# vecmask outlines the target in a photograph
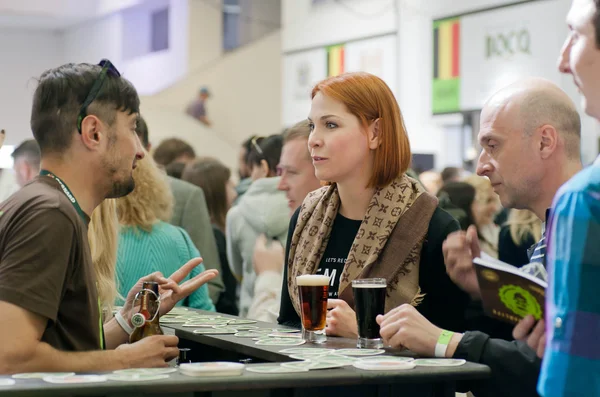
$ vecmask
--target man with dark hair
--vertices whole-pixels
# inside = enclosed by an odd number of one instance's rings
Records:
[[[136,130],[136,131],[139,138],[143,146],[149,154],[151,149],[151,145],[149,141],[149,133],[147,124],[144,118],[140,116],[139,117],[137,121]]]
[[[166,179],[168,179],[175,202],[170,223],[187,231],[194,244],[199,251],[203,260],[203,264],[207,270],[212,269],[220,272],[208,282],[209,295],[219,312],[221,307],[220,301],[225,291],[225,287],[221,273],[221,265],[216,242],[214,236],[204,193],[202,189],[192,184],[170,176]],[[149,137],[149,129],[144,119],[141,115],[138,120],[137,134],[148,152],[150,148]],[[175,162],[167,166],[172,166],[179,163]],[[190,146],[181,140],[185,146]],[[194,152],[190,147],[188,151]]]
[[[548,258],[550,280],[546,296],[546,328],[548,332],[545,354],[537,392],[544,396],[600,396],[600,344],[597,339],[600,332],[600,300],[598,292],[600,281],[600,162],[598,158],[595,163],[576,175],[560,189],[554,201],[549,228]],[[582,103],[585,113],[600,121],[600,71],[598,67],[600,60],[600,0],[574,0],[566,18],[570,31],[559,57],[559,71],[571,75],[582,96]]]
[[[104,60],[99,65],[83,64],[68,64],[43,72],[33,98],[31,127],[41,152],[41,171],[39,176],[0,205],[0,316],[5,326],[0,327],[0,373],[37,372],[91,372],[133,367],[161,367],[178,355],[177,337],[169,335],[156,335],[127,346],[129,324],[126,319],[133,315],[133,298],[140,287],[134,287],[128,295],[126,305],[108,322],[103,321],[94,265],[88,242],[88,226],[92,212],[104,199],[124,196],[134,189],[133,170],[144,155],[135,131],[139,108],[139,98],[133,85],[122,77],[110,61]],[[201,261],[196,257],[167,279],[157,272],[139,281],[157,281],[166,293],[161,296],[161,312],[166,313],[178,302],[214,276],[214,271],[207,271],[181,285],[177,284]]]
[[[174,162],[188,163],[194,160],[196,156],[194,149],[186,142],[178,138],[169,138],[162,141],[155,149],[153,157],[157,164],[164,166],[166,166]]]
[[[39,147],[36,141],[31,139],[23,142],[13,151],[12,155],[14,162],[13,166],[16,176],[17,182],[21,188],[37,176],[40,170],[40,166],[41,156]]]
[[[442,185],[444,185],[449,182],[460,182],[462,178],[462,169],[457,167],[447,167],[443,169],[441,173]]]
[[[252,146],[252,142],[254,139],[258,139],[257,136],[253,135],[241,143],[238,159],[238,172],[240,180],[235,188],[237,195],[236,199],[234,201],[234,206],[238,202],[248,189],[252,183],[252,179],[250,178],[251,172],[251,166],[249,162],[249,157],[251,150]]]

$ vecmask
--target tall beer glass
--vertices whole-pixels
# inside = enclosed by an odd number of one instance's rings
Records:
[[[380,335],[380,328],[376,321],[377,315],[384,314],[385,306],[386,288],[387,284],[385,278],[374,278],[370,279],[361,279],[353,280],[352,284],[358,329],[358,335],[357,348],[380,348],[384,346]]]
[[[326,341],[326,337],[325,333],[329,282],[331,277],[320,275],[303,275],[296,278],[299,291],[301,310],[301,315],[303,339],[308,342],[317,343],[322,343]]]

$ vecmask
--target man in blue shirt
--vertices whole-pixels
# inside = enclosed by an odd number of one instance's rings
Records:
[[[600,344],[597,339],[600,334],[600,300],[597,290],[600,280],[600,164],[598,159],[595,164],[580,172],[562,187],[555,198],[548,232],[549,242],[548,262],[550,279],[547,295],[546,327],[547,331],[547,343],[538,388],[539,393],[544,396],[600,396]],[[567,19],[570,31],[559,59],[559,68],[562,73],[571,74],[583,97],[583,106],[587,114],[600,120],[600,19],[600,0],[574,0]]]

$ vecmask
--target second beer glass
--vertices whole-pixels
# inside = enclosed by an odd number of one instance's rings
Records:
[[[386,288],[387,284],[385,278],[374,278],[370,279],[361,279],[353,280],[352,283],[356,314],[358,329],[358,335],[357,348],[379,348],[383,347],[383,343],[381,339],[379,325],[376,321],[377,315],[384,314],[385,306]]]
[[[303,339],[307,342],[318,343],[322,343],[326,341],[326,337],[325,333],[328,295],[328,290],[330,279],[328,276],[318,275],[303,275],[296,278],[297,282],[300,301]]]

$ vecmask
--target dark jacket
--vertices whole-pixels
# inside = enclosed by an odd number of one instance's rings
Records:
[[[536,388],[541,365],[541,361],[527,344],[519,341],[507,341],[499,339],[492,339],[486,334],[475,331],[470,331],[465,333],[454,354],[453,358],[461,358],[471,362],[483,364],[489,366],[491,370],[491,378],[483,380],[459,383],[459,391],[471,391],[476,397],[531,397],[538,396]]]
[[[422,248],[419,269],[419,284],[425,296],[422,302],[417,308],[429,321],[442,328],[462,332],[465,328],[464,313],[470,298],[452,282],[446,272],[442,250],[442,243],[450,233],[459,230],[458,222],[442,209],[436,208],[431,218],[426,238]],[[284,272],[280,310],[278,321],[281,324],[298,327],[300,326],[300,320],[293,306],[289,295],[287,281],[287,266],[284,266]],[[288,263],[289,247],[299,213],[299,208],[294,214],[291,220],[287,238],[286,253],[286,264]]]
[[[517,267],[520,267],[529,263],[528,249],[536,243],[536,241],[532,235],[528,235],[521,244],[517,245],[512,238],[510,231],[510,227],[507,225],[501,227],[498,244],[498,259],[502,261]]]
[[[222,291],[218,300],[215,304],[217,312],[233,315],[238,315],[239,311],[236,302],[236,292],[238,284],[230,269],[226,253],[226,238],[224,234],[217,226],[213,224],[212,227],[217,247],[221,265],[221,274],[225,289]]]

